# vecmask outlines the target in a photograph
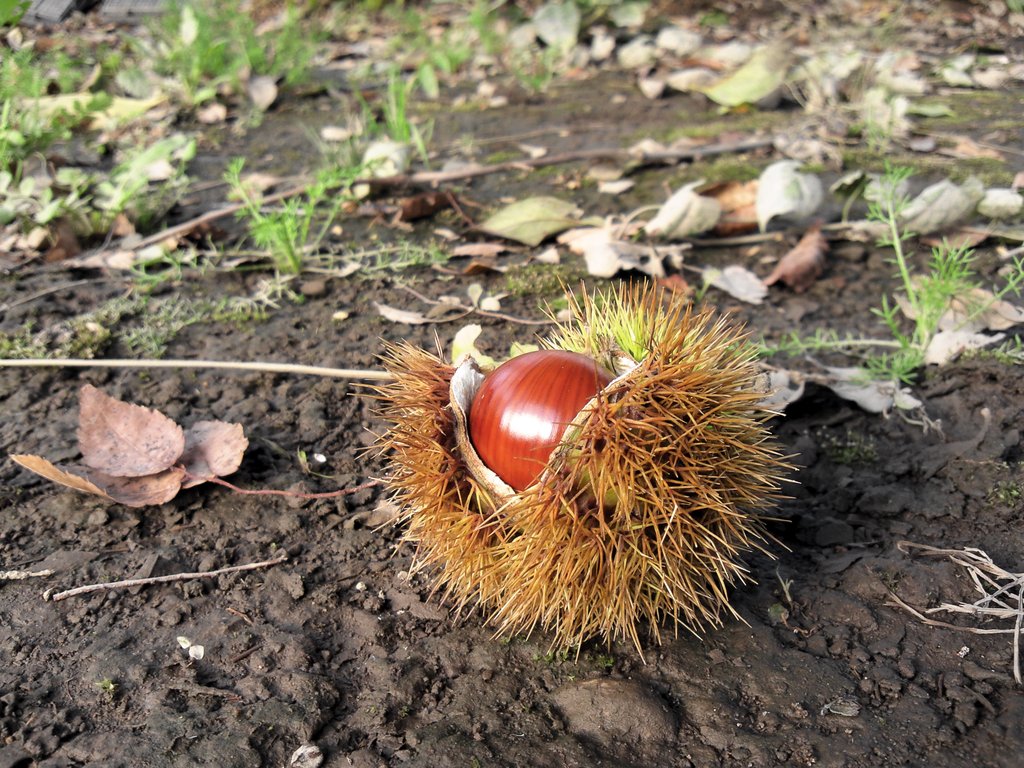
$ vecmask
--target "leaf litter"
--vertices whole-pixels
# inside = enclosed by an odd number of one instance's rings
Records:
[[[199,421],[187,431],[157,410],[125,402],[108,396],[90,384],[80,389],[78,444],[82,464],[59,466],[40,456],[12,454],[11,458],[21,466],[56,483],[133,507],[161,504],[173,499],[179,491],[232,473],[238,469],[248,444],[241,425],[218,421]]]

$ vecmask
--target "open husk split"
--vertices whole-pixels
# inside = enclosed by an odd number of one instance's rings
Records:
[[[617,376],[575,417],[538,480],[517,494],[481,463],[469,440],[466,421],[470,402],[484,375],[471,358],[454,365],[407,343],[388,347],[384,363],[395,379],[378,390],[390,426],[382,444],[391,464],[388,481],[404,514],[407,540],[416,544],[416,567],[435,573],[440,592],[460,610],[477,604],[502,636],[545,629],[554,648],[572,648],[593,637],[631,641],[640,649],[643,629],[660,643],[662,622],[697,632],[719,625],[729,612],[729,586],[747,579],[742,554],[768,544],[762,514],[779,499],[779,483],[788,468],[765,423],[774,413],[763,406],[753,354],[742,332],[706,311],[700,312],[657,288],[627,288],[577,302],[575,323],[558,329],[547,345],[587,354]]]

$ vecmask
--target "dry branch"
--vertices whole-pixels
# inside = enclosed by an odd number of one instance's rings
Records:
[[[172,574],[168,575],[124,580],[86,585],[55,593],[51,590],[46,590],[43,594],[43,600],[55,602],[71,597],[98,591],[143,586],[152,584],[178,582],[219,576],[224,574],[252,570],[268,567],[282,563],[288,559],[287,551],[282,549],[278,556],[269,560],[227,567],[210,571]]]
[[[579,150],[533,158],[529,157],[488,165],[477,165],[453,171],[424,171],[387,177],[358,179],[354,184],[365,184],[378,189],[421,185],[432,186],[499,173],[537,168],[586,160],[605,159],[646,165],[687,161],[723,154],[743,152],[773,146],[773,138],[755,138],[736,142],[710,144],[682,149],[669,149],[649,152],[618,148],[598,148]],[[132,250],[139,250],[171,238],[184,236],[209,223],[235,214],[243,208],[242,203],[232,203],[144,238],[134,246]],[[304,193],[311,182],[307,181],[262,198],[262,202],[266,204],[282,201]]]
[[[384,381],[391,380],[391,375],[385,371],[365,369],[343,369],[287,363],[166,359],[154,360],[51,358],[34,358],[30,359],[0,359],[0,367],[52,367],[85,368],[93,367],[114,368],[173,368],[215,370],[235,370],[306,375],[340,378]]]
[[[914,608],[890,591],[890,595],[895,604],[909,612],[925,624],[977,634],[1013,634],[1013,674],[1018,685],[1024,685],[1021,672],[1020,645],[1024,615],[1024,573],[1012,573],[995,564],[987,553],[977,548],[965,548],[961,550],[937,548],[908,541],[898,541],[896,547],[902,552],[910,554],[911,550],[916,550],[925,555],[946,558],[966,569],[981,597],[973,603],[943,603],[922,612]],[[937,612],[957,613],[980,617],[985,620],[1011,619],[1015,622],[1013,628],[991,629],[960,626],[928,618],[927,614],[932,614]]]

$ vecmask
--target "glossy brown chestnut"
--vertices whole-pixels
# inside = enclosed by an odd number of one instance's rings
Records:
[[[502,364],[487,376],[473,400],[468,418],[470,439],[482,462],[517,492],[524,490],[538,477],[569,424],[587,402],[612,380],[612,375],[586,355],[562,350],[543,350],[524,354]]]

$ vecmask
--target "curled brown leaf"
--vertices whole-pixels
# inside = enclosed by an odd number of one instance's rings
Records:
[[[242,425],[218,421],[200,421],[192,425],[185,434],[185,450],[181,457],[181,463],[188,475],[182,484],[182,488],[189,488],[213,478],[233,474],[239,467],[248,444]]]
[[[825,256],[829,247],[828,241],[822,233],[820,223],[811,226],[795,247],[783,256],[771,273],[764,281],[764,285],[769,286],[781,281],[798,293],[804,292],[813,285],[824,269]]]

